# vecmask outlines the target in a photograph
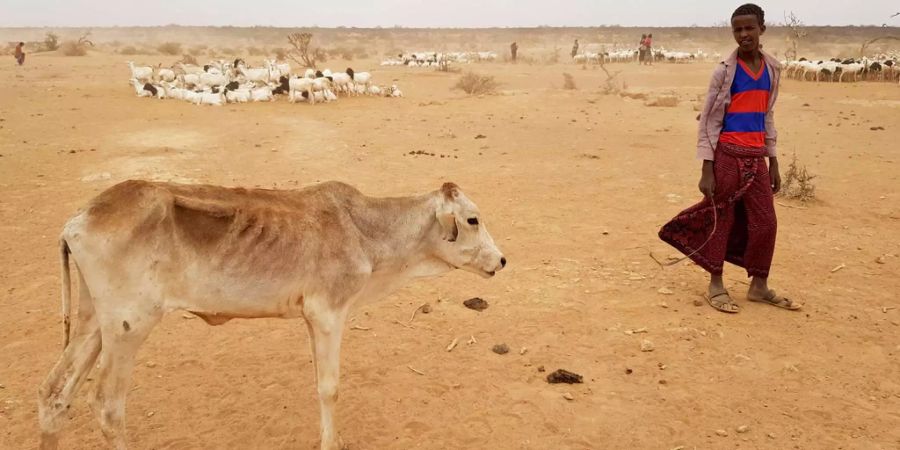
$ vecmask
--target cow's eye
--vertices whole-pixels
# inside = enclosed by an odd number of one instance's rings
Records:
[[[479,223],[478,219],[473,217],[474,218],[471,218],[467,219],[467,223],[470,225],[478,225]]]

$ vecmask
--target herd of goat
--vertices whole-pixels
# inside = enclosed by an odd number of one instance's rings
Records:
[[[883,56],[878,58],[845,59],[833,58],[829,60],[812,61],[804,58],[794,61],[783,61],[785,76],[802,81],[809,81],[813,79],[817,82],[822,81],[838,82],[867,80],[874,81],[900,81],[900,69],[896,58]]]
[[[635,49],[620,49],[608,51],[598,52],[586,51],[573,55],[573,61],[577,64],[583,64],[592,63],[597,64],[604,63],[619,63],[638,62],[640,53]],[[700,50],[696,52],[673,51],[663,48],[658,48],[651,51],[653,62],[686,63],[697,61],[716,59],[721,57],[719,53],[710,54]]]
[[[167,98],[184,100],[196,104],[219,106],[228,103],[241,103],[253,101],[274,101],[277,95],[286,95],[290,102],[306,101],[312,104],[337,100],[339,95],[352,96],[363,95],[393,97],[402,97],[402,91],[396,86],[384,87],[374,84],[370,72],[356,72],[350,67],[344,72],[307,69],[302,76],[292,75],[290,63],[265,60],[263,67],[249,67],[241,58],[230,62],[220,60],[211,62],[203,66],[179,63],[169,68],[144,66],[137,66],[132,62],[128,62],[131,73],[131,83],[139,97]]]
[[[381,66],[437,67],[443,64],[466,64],[474,62],[492,62],[498,60],[498,53],[491,51],[463,52],[416,51],[418,52],[407,52],[398,54],[396,58],[390,58],[382,60]]]

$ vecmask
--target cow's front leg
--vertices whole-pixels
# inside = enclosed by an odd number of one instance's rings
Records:
[[[311,335],[317,381],[317,389],[320,401],[321,450],[336,450],[342,447],[334,422],[334,411],[338,396],[340,352],[342,333],[347,312],[346,310],[309,311],[306,317]]]

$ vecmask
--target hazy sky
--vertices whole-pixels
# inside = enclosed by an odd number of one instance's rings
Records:
[[[382,26],[428,27],[553,26],[590,26],[616,24],[626,26],[670,26],[709,25],[730,17],[732,11],[742,1],[700,0],[350,0],[272,0],[258,1],[236,0],[177,1],[79,0],[0,0],[0,26],[110,26],[179,24],[184,25],[223,25],[244,26],[261,25],[295,27],[318,25],[326,27],[345,26],[369,27]],[[892,14],[900,12],[900,2],[892,0],[774,0],[758,2],[767,12],[767,21],[781,21],[785,11],[793,11],[808,25],[884,24],[900,27],[900,17],[890,18]]]

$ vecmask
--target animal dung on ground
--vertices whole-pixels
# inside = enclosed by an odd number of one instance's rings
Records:
[[[485,139],[486,137],[485,135],[479,134],[477,135],[476,135],[474,139]]]
[[[559,369],[547,375],[547,382],[551,384],[556,384],[563,383],[570,384],[583,383],[583,377],[580,375],[563,369]]]
[[[493,346],[492,350],[493,352],[501,355],[505,354],[509,352],[509,348],[507,344],[503,343],[505,344],[498,344]]]
[[[478,311],[482,311],[488,308],[488,303],[484,300],[478,297],[474,297],[463,302],[464,306],[470,309]]]

